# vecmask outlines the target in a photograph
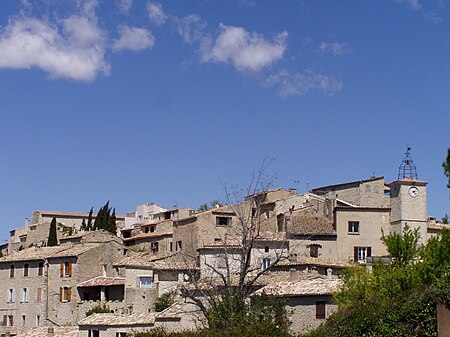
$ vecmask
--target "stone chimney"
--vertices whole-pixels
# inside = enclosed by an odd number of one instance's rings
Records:
[[[295,268],[291,268],[289,271],[289,281],[296,281],[298,279],[297,270]]]

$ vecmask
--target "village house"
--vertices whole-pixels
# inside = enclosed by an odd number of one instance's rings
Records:
[[[113,271],[113,264],[123,258],[123,246],[120,238],[104,231],[96,231],[79,235],[73,239],[79,243],[72,243],[69,239],[61,245],[52,247],[31,247],[6,256],[0,259],[0,282],[4,291],[0,292],[0,314],[3,319],[0,334],[7,334],[14,335],[35,327],[46,326],[74,325],[85,316],[85,312],[92,308],[92,302],[86,300],[79,285],[88,280]]]

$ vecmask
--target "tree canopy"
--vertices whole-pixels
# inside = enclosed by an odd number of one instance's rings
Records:
[[[53,217],[50,225],[49,234],[47,244],[47,246],[56,246],[58,242],[57,239],[57,230],[56,225],[57,227],[56,219],[57,218]]]
[[[443,303],[448,307],[450,303],[450,230],[443,230],[441,237],[434,237],[429,239],[426,246],[417,247],[418,232],[406,227],[404,235],[392,234],[383,237],[383,241],[386,245],[391,255],[391,263],[385,264],[379,262],[374,265],[372,273],[368,272],[366,268],[361,266],[351,268],[344,272],[342,289],[334,297],[340,308],[324,324],[307,336],[312,337],[323,336],[436,336],[436,303]]]
[[[94,216],[93,215],[93,208],[89,211],[87,224],[84,218],[80,228],[80,229],[86,231],[100,230],[101,229],[108,231],[115,235],[117,234],[116,218],[115,209],[109,206],[109,200],[105,205],[100,208],[95,217],[95,220],[93,220]]]

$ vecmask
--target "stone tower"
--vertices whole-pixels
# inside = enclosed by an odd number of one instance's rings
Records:
[[[408,147],[404,159],[401,164],[399,170],[398,180],[389,184],[390,190],[391,222],[391,227],[394,232],[402,232],[406,223],[411,228],[419,228],[419,232],[421,236],[421,242],[427,241],[427,205],[426,198],[427,196],[426,181],[418,180],[416,169],[410,156],[411,147]]]

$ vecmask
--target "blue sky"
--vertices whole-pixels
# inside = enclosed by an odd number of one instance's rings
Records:
[[[0,3],[0,146],[2,162],[0,169],[0,238],[6,239],[10,229],[21,224],[36,209],[87,212],[93,205],[96,209],[109,199],[120,214],[134,210],[137,204],[153,201],[163,206],[196,207],[205,202],[224,197],[223,184],[245,186],[264,159],[274,158],[268,170],[276,177],[275,186],[297,188],[300,193],[314,187],[384,175],[388,182],[395,180],[407,144],[411,145],[419,178],[428,181],[428,212],[438,218],[449,212],[449,194],[441,165],[449,145],[450,107],[450,1],[391,0],[369,1],[314,1],[198,0],[194,1],[92,0],[65,1],[61,0],[10,1]]]

